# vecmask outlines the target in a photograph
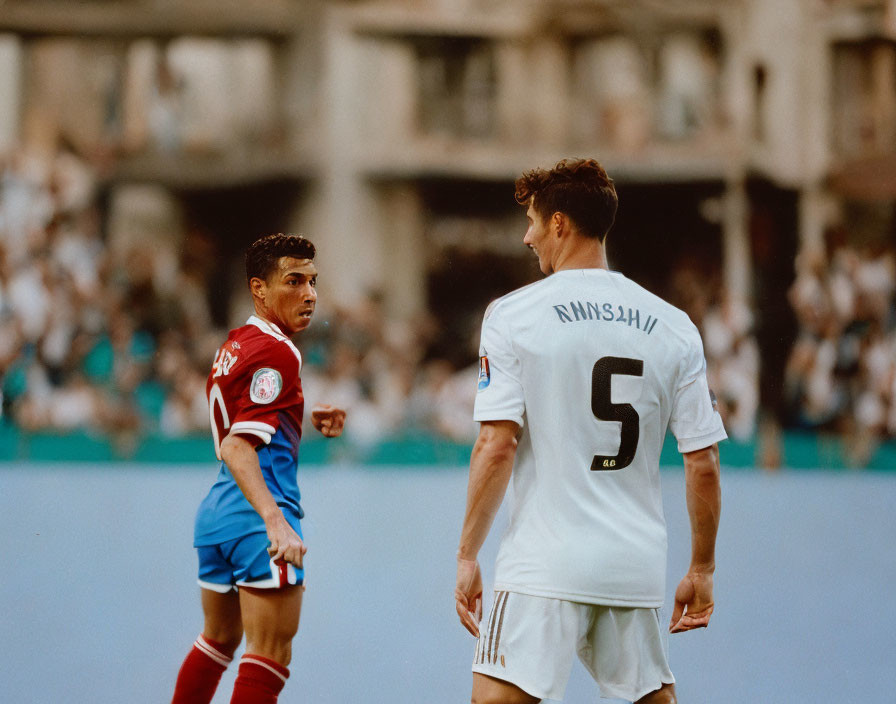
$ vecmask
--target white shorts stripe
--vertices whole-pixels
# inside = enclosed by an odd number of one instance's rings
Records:
[[[230,584],[223,584],[208,582],[200,579],[196,581],[201,588],[223,594],[234,590],[234,586]]]
[[[509,592],[499,591],[495,593],[495,597],[485,630],[480,629],[480,636],[474,659],[475,663],[493,662],[497,655],[498,643],[496,639],[500,640],[500,627],[503,620],[504,608]]]
[[[494,664],[497,662],[498,656],[498,652],[500,645],[501,633],[504,620],[504,614],[509,596],[509,592],[504,592],[500,606],[500,610],[496,617],[495,634],[494,647],[490,654],[490,662]]]
[[[249,581],[241,580],[237,582],[237,586],[241,586],[250,587],[258,589],[279,589],[288,586],[299,584],[298,574],[294,565],[287,563],[282,567],[270,559],[271,577],[263,580]]]

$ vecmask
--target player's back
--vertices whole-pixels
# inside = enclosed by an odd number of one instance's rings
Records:
[[[526,411],[514,475],[515,508],[497,562],[496,588],[593,602],[638,606],[659,606],[664,594],[666,538],[659,481],[659,456],[680,386],[703,367],[702,347],[696,329],[685,314],[618,273],[599,269],[565,270],[496,301],[484,326],[483,344],[488,355],[486,326],[502,332],[511,341]]]

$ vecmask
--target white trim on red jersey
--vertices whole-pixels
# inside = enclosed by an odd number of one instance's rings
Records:
[[[228,435],[233,434],[253,435],[261,439],[266,445],[270,444],[273,434],[276,433],[276,428],[266,423],[255,421],[241,421],[233,424]]]
[[[255,315],[251,315],[247,321],[246,325],[253,325],[263,332],[271,336],[280,341],[285,342],[296,357],[299,363],[299,372],[301,372],[302,366],[302,357],[299,351],[288,337],[282,333],[276,325]]]

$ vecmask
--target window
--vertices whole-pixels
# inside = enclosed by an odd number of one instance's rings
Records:
[[[484,39],[433,37],[417,41],[419,105],[418,119],[420,128],[425,134],[458,137],[486,138],[494,135],[495,123],[496,72],[493,46]]]
[[[834,70],[832,96],[834,152],[841,157],[859,157],[893,152],[896,148],[896,43],[884,39],[840,44],[834,47]]]

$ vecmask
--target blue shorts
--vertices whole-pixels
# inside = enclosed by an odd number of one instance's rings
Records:
[[[269,589],[276,589],[291,585],[302,585],[304,580],[304,570],[288,563],[274,563],[267,551],[270,544],[266,533],[260,531],[215,545],[197,547],[199,566],[198,582],[200,587],[221,593],[226,593],[240,586]]]

